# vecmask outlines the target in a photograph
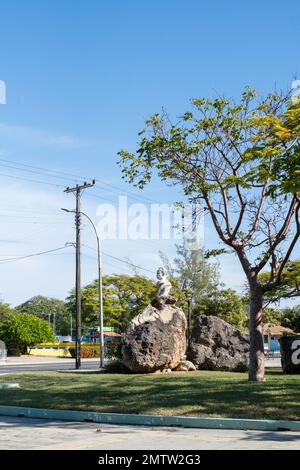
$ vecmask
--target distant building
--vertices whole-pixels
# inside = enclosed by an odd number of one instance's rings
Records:
[[[104,342],[107,343],[120,343],[121,341],[121,334],[113,327],[104,327],[103,330]],[[100,327],[93,327],[95,328],[90,328],[88,331],[88,338],[89,342],[95,342],[99,343],[100,341]]]
[[[64,336],[60,335],[56,335],[55,338],[55,339],[58,343],[67,342],[72,342],[72,337],[70,335]]]
[[[280,326],[274,326],[267,324],[263,326],[264,343],[264,347],[265,351],[275,352],[276,351],[280,351],[280,347],[279,340],[282,336],[288,334],[292,334],[294,333],[292,329],[286,327]]]

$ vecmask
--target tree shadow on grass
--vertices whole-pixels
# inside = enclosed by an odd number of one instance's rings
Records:
[[[289,419],[300,419],[299,389],[300,381],[299,376],[285,376],[277,371],[271,370],[265,383],[248,383],[246,374],[212,373],[206,371],[194,373],[177,373],[157,375],[122,375],[72,376],[65,374],[23,375],[21,381],[21,390],[2,391],[0,395],[0,404],[42,408],[51,408],[122,413],[178,415],[187,416],[222,416],[236,418]]]

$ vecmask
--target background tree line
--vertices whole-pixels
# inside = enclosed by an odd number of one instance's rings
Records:
[[[184,244],[176,246],[177,254],[173,260],[163,253],[159,253],[163,264],[166,268],[170,279],[173,285],[173,294],[178,300],[177,304],[187,313],[188,306],[187,295],[191,298],[192,324],[197,315],[214,315],[225,320],[242,331],[247,332],[249,318],[248,311],[249,295],[246,290],[242,296],[232,289],[225,287],[220,278],[219,266],[216,260],[217,250],[207,251],[203,248],[196,250],[189,250]],[[24,337],[28,338],[29,331],[40,331],[40,335],[35,334],[34,341],[39,342],[54,340],[54,317],[55,319],[55,333],[64,336],[74,333],[75,323],[75,295],[73,290],[65,301],[38,295],[13,308],[4,302],[0,302],[0,338],[6,340],[12,348],[16,348],[16,341],[9,341],[9,335],[17,335],[16,331],[22,329],[22,346],[24,350]],[[104,276],[103,283],[104,325],[114,327],[121,332],[125,330],[129,321],[149,304],[156,293],[156,283],[152,280],[135,273],[131,275],[119,274]],[[263,312],[263,322],[273,325],[281,325],[291,328],[296,332],[300,332],[300,305],[279,310],[272,305],[282,297],[286,290],[284,284],[266,300]],[[97,326],[99,308],[97,279],[82,288],[82,317],[83,333],[86,334],[89,328]],[[288,273],[288,278],[292,276],[293,270]],[[35,317],[39,319],[41,323],[36,323]],[[28,341],[28,346],[33,342]]]

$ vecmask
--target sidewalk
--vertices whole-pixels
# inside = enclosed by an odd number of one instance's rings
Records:
[[[294,432],[246,431],[159,427],[151,427],[89,423],[20,418],[0,416],[0,434],[1,448],[14,450],[27,449],[37,449],[50,450],[54,449],[81,450],[127,450],[135,449],[139,450],[154,449],[158,450],[199,449],[211,449],[215,450],[226,449],[246,450],[250,449],[283,450],[298,450],[300,446],[300,433]]]

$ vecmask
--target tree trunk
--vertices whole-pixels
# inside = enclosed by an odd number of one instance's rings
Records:
[[[262,314],[263,293],[261,288],[257,281],[250,282],[250,321],[249,325],[250,341],[250,353],[249,376],[249,381],[264,381],[265,370],[264,349],[263,333]]]

